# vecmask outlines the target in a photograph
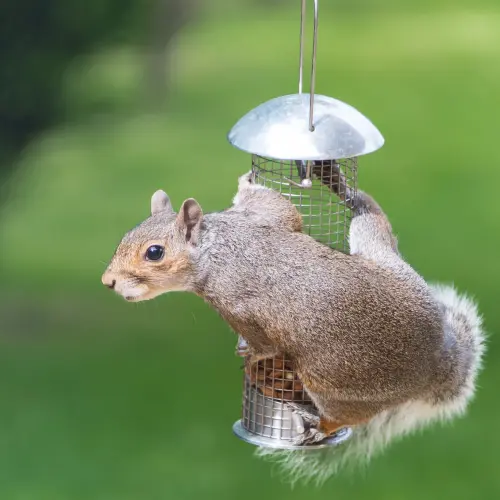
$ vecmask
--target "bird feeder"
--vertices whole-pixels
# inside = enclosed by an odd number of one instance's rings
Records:
[[[241,118],[230,131],[228,138],[231,145],[252,155],[252,173],[255,182],[274,189],[290,200],[302,214],[305,232],[320,242],[339,251],[348,252],[348,234],[351,215],[349,202],[356,196],[358,157],[372,152],[382,147],[384,140],[377,128],[355,108],[334,98],[315,94],[317,40],[318,36],[318,0],[314,0],[314,25],[310,93],[303,93],[303,65],[306,0],[302,0],[300,32],[299,93],[275,98],[260,105]],[[284,449],[302,449],[335,446],[349,438],[352,430],[347,427],[319,443],[297,445],[297,440],[310,423],[304,414],[317,415],[317,411],[294,370],[292,362],[285,356],[250,364],[248,357],[245,362],[242,416],[234,425],[233,430],[238,437],[257,446]]]

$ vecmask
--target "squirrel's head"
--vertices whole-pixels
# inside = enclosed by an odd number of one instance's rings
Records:
[[[178,214],[174,212],[169,198],[164,191],[156,191],[151,200],[151,216],[124,236],[102,278],[102,283],[122,296],[129,301],[139,301],[148,300],[170,291],[179,291],[190,290],[192,283],[192,255],[196,251],[203,215],[200,205],[193,199],[189,199],[184,202]]]

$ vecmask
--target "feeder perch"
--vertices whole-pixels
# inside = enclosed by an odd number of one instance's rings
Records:
[[[348,252],[348,233],[351,216],[349,201],[356,197],[358,157],[372,152],[382,147],[384,140],[377,128],[355,108],[334,98],[315,94],[317,38],[318,34],[318,0],[314,0],[314,29],[310,93],[303,93],[303,65],[306,0],[302,0],[299,69],[299,93],[275,98],[262,104],[245,115],[234,125],[228,136],[229,142],[235,147],[252,155],[252,172],[255,182],[274,189],[293,202],[303,217],[304,231],[320,242],[337,250]],[[310,449],[337,445],[349,438],[352,432],[350,428],[345,428],[321,442],[309,445],[295,445],[295,441],[308,425],[313,425],[309,416],[317,415],[317,411],[294,370],[292,362],[286,356],[264,360],[252,365],[246,358],[244,380],[242,418],[234,424],[233,430],[238,437],[256,446],[283,449]]]

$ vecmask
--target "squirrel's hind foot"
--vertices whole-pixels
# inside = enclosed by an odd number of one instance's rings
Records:
[[[287,402],[287,406],[294,411],[294,412],[301,417],[304,422],[311,426],[318,426],[320,419],[318,415],[313,413],[308,409],[301,405],[293,402]]]
[[[330,436],[314,427],[311,427],[307,429],[293,440],[293,445],[300,446],[305,445],[309,445],[319,443]]]
[[[302,420],[305,425],[304,432],[293,440],[293,444],[297,446],[316,444],[326,439],[333,437],[338,432],[346,427],[335,422],[332,422],[320,417],[315,413],[299,404],[291,402],[287,402],[287,404]]]
[[[305,425],[304,433],[302,433],[293,440],[293,444],[297,446],[312,444],[317,443],[327,438],[329,435],[317,429],[320,423],[320,417],[301,405],[291,402],[287,402],[287,404],[293,411],[296,414],[300,417]]]

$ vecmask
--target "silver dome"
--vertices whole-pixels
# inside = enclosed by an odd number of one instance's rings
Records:
[[[241,118],[228,134],[228,141],[237,148],[250,153],[274,159],[289,160],[323,160],[348,158],[367,154],[380,148],[384,143],[384,139],[378,130],[369,120],[353,107],[336,99],[321,95],[314,95],[313,133],[309,129],[310,94],[303,93],[278,97],[260,105]]]

